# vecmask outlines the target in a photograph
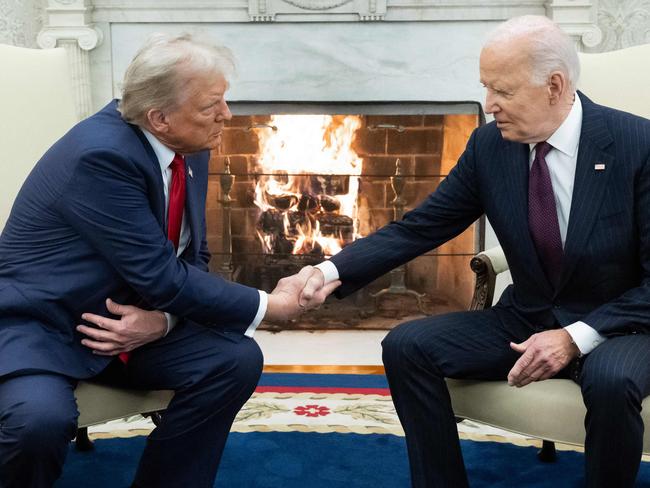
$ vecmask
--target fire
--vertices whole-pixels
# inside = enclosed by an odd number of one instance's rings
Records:
[[[255,190],[255,202],[262,212],[258,225],[258,235],[266,253],[306,254],[333,255],[340,251],[343,245],[357,238],[357,198],[362,165],[362,161],[351,147],[355,132],[362,124],[359,116],[302,115],[273,115],[269,124],[276,130],[266,129],[258,131],[259,147],[258,171],[260,175]]]

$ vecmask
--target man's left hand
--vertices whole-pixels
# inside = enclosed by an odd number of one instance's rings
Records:
[[[147,311],[131,305],[121,305],[107,298],[106,303],[109,312],[120,317],[119,319],[112,319],[99,315],[88,313],[81,315],[83,319],[96,325],[100,328],[95,328],[83,325],[78,325],[77,330],[89,337],[82,340],[82,344],[92,349],[94,354],[112,356],[131,351],[136,348],[163,337],[167,329],[167,319],[164,313],[159,311]]]
[[[553,329],[534,334],[521,344],[509,343],[512,349],[522,354],[508,374],[508,383],[512,386],[523,387],[532,382],[544,380],[553,376],[566,366],[573,359],[579,355],[579,351],[576,345],[572,342],[571,337],[565,329]]]

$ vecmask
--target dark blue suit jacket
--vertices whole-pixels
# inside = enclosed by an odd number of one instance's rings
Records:
[[[157,309],[212,327],[228,329],[241,335],[253,320],[259,305],[258,290],[224,280],[207,272],[208,253],[206,244],[205,213],[209,156],[207,151],[187,157],[187,191],[186,208],[191,230],[191,242],[181,258],[177,258],[172,244],[166,237],[163,184],[159,163],[149,143],[138,128],[123,121],[113,101],[98,113],[74,127],[48,150],[29,175],[17,197],[0,239],[0,375],[33,371],[51,371],[79,378],[89,377],[101,371],[110,359],[93,354],[80,343],[81,337],[75,329],[84,311],[107,315],[104,301],[108,296],[120,303],[130,303]]]
[[[528,230],[527,205],[529,145],[504,141],[495,124],[491,123],[474,131],[457,165],[435,191],[419,206],[405,215],[403,221],[391,223],[370,236],[357,241],[332,258],[339,271],[343,283],[337,293],[343,297],[390,270],[458,235],[484,213],[489,219],[504,251],[512,274],[513,284],[504,291],[499,303],[533,325],[547,327],[564,326],[580,319],[605,336],[641,331],[650,332],[650,121],[595,104],[580,93],[583,108],[583,119],[561,279],[557,289],[546,279]],[[605,171],[596,171],[595,164],[605,164]]]

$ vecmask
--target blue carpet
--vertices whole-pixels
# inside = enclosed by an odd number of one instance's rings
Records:
[[[288,433],[232,433],[229,437],[215,486],[222,488],[351,488],[405,488],[409,486],[408,467],[404,439],[393,435],[325,434],[292,432]],[[504,488],[525,487],[546,488],[583,487],[583,455],[575,452],[559,452],[558,462],[550,464],[540,463],[536,458],[536,449],[500,443],[461,441],[471,486],[475,488]],[[128,486],[136,470],[137,462],[144,445],[144,436],[125,439],[95,440],[95,452],[80,453],[71,448],[62,476],[55,488],[119,488]],[[650,464],[643,462],[637,487],[650,488]]]
[[[388,388],[387,378],[383,375],[345,374],[319,374],[263,373],[259,382],[259,386],[272,386],[323,387],[360,388]]]

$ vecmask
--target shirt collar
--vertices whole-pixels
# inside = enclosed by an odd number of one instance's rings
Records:
[[[581,131],[583,111],[579,95],[576,91],[573,105],[567,117],[554,133],[546,141],[554,148],[573,158],[577,153]],[[530,150],[532,151],[536,144],[530,144]]]
[[[157,158],[162,172],[165,172],[172,162],[176,153],[161,142],[152,134],[144,128],[140,127],[140,129],[143,133],[152,147],[153,150]]]

